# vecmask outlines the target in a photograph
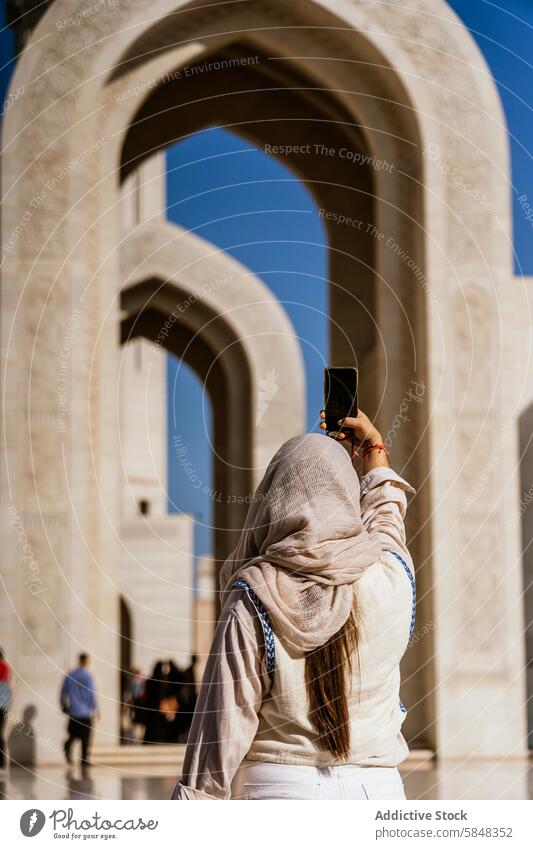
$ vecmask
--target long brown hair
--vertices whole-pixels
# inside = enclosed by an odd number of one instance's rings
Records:
[[[321,647],[307,654],[305,660],[305,678],[309,709],[309,717],[318,734],[317,744],[319,748],[327,750],[338,760],[347,760],[350,750],[349,694],[351,687],[353,655],[357,650],[358,636],[354,606],[344,626]]]

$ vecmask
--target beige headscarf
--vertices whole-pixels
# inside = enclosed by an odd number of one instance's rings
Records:
[[[258,596],[270,616],[275,633],[293,650],[306,652],[321,646],[345,624],[353,603],[353,584],[368,566],[380,560],[381,546],[365,530],[361,521],[359,480],[348,453],[337,441],[317,433],[291,439],[283,444],[271,461],[253,497],[238,545],[222,566],[220,581],[223,603],[236,578],[243,578]]]

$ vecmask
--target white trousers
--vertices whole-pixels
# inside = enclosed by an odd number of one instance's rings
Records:
[[[361,767],[348,764],[329,767],[319,767],[256,762],[244,760],[232,783],[232,799],[259,800],[363,800],[367,799],[388,800],[406,799],[401,774],[396,767]]]

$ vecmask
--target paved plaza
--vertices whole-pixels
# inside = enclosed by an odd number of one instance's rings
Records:
[[[170,799],[177,775],[166,762],[160,767],[139,765],[103,766],[93,767],[84,778],[76,767],[69,770],[61,766],[42,767],[36,770],[25,768],[12,768],[7,778],[0,781],[0,799],[47,799],[70,800],[113,799]],[[496,761],[449,762],[437,765],[434,761],[420,763],[408,761],[401,770],[408,799],[432,800],[441,799],[533,799],[533,760],[516,759],[506,762]]]

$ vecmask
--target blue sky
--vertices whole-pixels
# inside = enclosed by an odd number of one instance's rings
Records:
[[[242,261],[264,280],[284,305],[301,340],[307,378],[308,429],[316,428],[316,413],[321,404],[322,368],[328,357],[326,305],[326,238],[312,198],[302,184],[278,161],[264,155],[247,142],[214,127],[192,137],[168,151],[168,219],[192,229]],[[515,274],[533,274],[533,247],[530,222],[526,221],[517,200],[522,192],[533,198],[533,165],[528,143],[532,128],[531,113],[533,85],[533,73],[529,63],[533,31],[533,3],[529,0],[506,0],[505,5],[481,0],[450,0],[450,4],[470,29],[486,59],[499,88],[507,120],[511,146]],[[195,538],[197,555],[211,550],[211,502],[197,490],[193,490],[172,452],[172,437],[179,433],[198,476],[207,484],[211,481],[209,438],[211,413],[200,383],[188,368],[170,359],[168,368],[169,448],[169,510],[193,513],[198,518]],[[2,58],[0,73],[0,93],[3,100],[11,72],[14,40],[4,25],[4,2],[0,0],[0,50]]]

